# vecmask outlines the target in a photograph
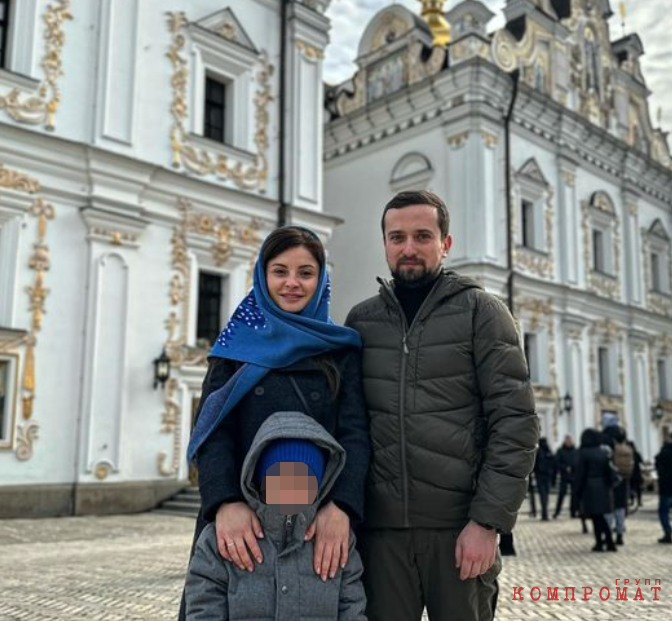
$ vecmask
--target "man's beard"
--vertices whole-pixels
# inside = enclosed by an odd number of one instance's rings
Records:
[[[426,266],[422,264],[421,269],[401,270],[398,265],[391,273],[395,282],[405,287],[412,288],[418,288],[427,285],[435,280],[443,267],[440,265],[432,271],[428,270]]]

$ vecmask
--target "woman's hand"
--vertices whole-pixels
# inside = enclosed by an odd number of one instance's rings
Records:
[[[334,578],[340,563],[341,569],[346,566],[348,558],[350,523],[349,516],[332,502],[328,503],[319,510],[306,532],[305,540],[309,542],[315,535],[316,541],[314,548],[314,565],[315,571],[325,582],[327,577]]]
[[[244,502],[222,503],[217,512],[215,523],[217,544],[220,555],[226,560],[234,563],[239,569],[251,572],[255,569],[249,553],[256,559],[258,564],[264,560],[256,539],[264,537],[260,522],[254,511]]]

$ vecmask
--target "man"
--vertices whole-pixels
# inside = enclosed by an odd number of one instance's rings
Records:
[[[539,445],[533,470],[540,498],[542,521],[549,521],[548,510],[548,506],[550,490],[554,484],[555,472],[555,458],[549,446],[547,438],[543,437],[539,440]]]
[[[658,476],[659,514],[659,519],[664,532],[663,538],[659,539],[659,543],[668,544],[672,544],[672,528],[670,522],[670,511],[672,508],[672,435],[671,433],[660,452],[655,459],[655,465]]]
[[[609,425],[603,432],[613,452],[613,463],[621,479],[619,483],[613,488],[614,511],[606,516],[610,528],[616,532],[616,545],[624,545],[625,524],[629,497],[629,483],[633,473],[635,464],[634,451],[627,442],[626,431],[618,425]]]
[[[564,499],[568,492],[570,500],[570,515],[572,518],[577,517],[578,510],[573,492],[574,469],[576,465],[577,454],[572,435],[566,434],[562,447],[556,452],[556,470],[560,476],[560,484],[558,494],[557,502],[553,518],[557,519],[561,512]]]
[[[346,323],[360,332],[364,342],[363,361],[364,387],[370,419],[373,452],[367,487],[366,524],[362,539],[368,621],[419,621],[426,605],[431,621],[491,620],[494,614],[497,590],[496,577],[502,564],[496,552],[498,532],[510,533],[525,494],[538,440],[538,425],[526,364],[512,317],[504,305],[473,281],[441,267],[452,245],[447,207],[439,197],[429,192],[406,192],[396,195],[385,208],[382,219],[384,248],[394,282],[382,282],[379,294],[353,308]]]

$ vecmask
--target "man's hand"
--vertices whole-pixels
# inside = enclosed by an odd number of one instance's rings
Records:
[[[459,535],[456,544],[455,557],[456,567],[460,569],[460,580],[474,578],[486,572],[494,563],[496,559],[497,539],[497,532],[493,529],[487,529],[474,522],[469,522]]]
[[[332,502],[328,503],[319,510],[306,532],[305,540],[309,542],[315,535],[316,541],[314,548],[314,565],[315,571],[325,582],[327,577],[334,578],[340,563],[341,569],[346,566],[348,558],[350,522],[348,515]]]
[[[263,538],[263,531],[257,515],[245,502],[222,503],[217,512],[215,522],[217,545],[220,555],[226,560],[232,562],[241,570],[253,571],[254,565],[248,553],[248,549],[259,564],[264,560],[256,538]]]

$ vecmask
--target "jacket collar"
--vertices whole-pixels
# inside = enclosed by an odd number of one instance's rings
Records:
[[[443,269],[437,278],[433,287],[424,302],[416,317],[416,321],[421,320],[432,312],[435,307],[444,300],[453,296],[465,290],[474,288],[482,289],[481,285],[472,279],[458,274],[454,270]],[[384,302],[391,308],[397,311],[401,310],[400,304],[394,291],[394,282],[378,277],[377,281],[380,285],[379,293]]]

